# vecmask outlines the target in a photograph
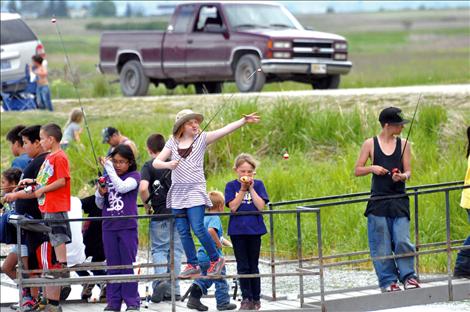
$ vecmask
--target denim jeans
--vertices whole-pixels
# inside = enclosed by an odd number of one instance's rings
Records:
[[[53,109],[49,87],[48,85],[39,85],[38,84],[36,93],[37,101],[38,108],[43,109],[47,109],[51,111],[53,111]]]
[[[469,275],[470,277],[470,249],[466,249],[468,250],[460,250],[458,254],[457,255],[455,267],[455,273],[463,275]],[[464,242],[463,246],[470,246],[470,236],[468,236]],[[468,217],[468,221],[470,224],[470,209],[467,209]]]
[[[382,217],[368,214],[368,237],[371,257],[388,256],[394,254],[398,255],[404,253],[415,252],[415,248],[410,239],[409,219],[405,217]],[[378,260],[372,261],[379,281],[379,286],[382,288],[388,287],[390,284],[399,280],[403,282],[408,278],[415,277],[414,264],[414,256],[401,258]]]
[[[151,250],[153,263],[167,265],[167,267],[161,266],[154,268],[154,274],[162,274],[169,273],[170,269],[169,265],[171,260],[170,255],[170,238],[171,219],[165,220],[152,220],[150,224]],[[183,249],[181,241],[175,226],[174,228],[174,270],[176,275],[179,275],[181,268]],[[175,294],[180,295],[180,289],[179,280],[176,280]],[[152,288],[154,288],[164,280],[157,280],[152,282]]]
[[[207,295],[207,290],[215,283],[215,294],[216,302],[217,306],[222,306],[230,303],[229,286],[225,279],[212,280],[214,279],[198,279],[193,282],[200,287],[204,295]],[[203,251],[198,251],[198,258],[202,276],[207,276],[207,271],[210,265],[210,260],[207,254]],[[226,275],[226,270],[225,265],[221,271],[221,275]]]
[[[172,209],[173,214],[183,214],[187,216],[175,218],[175,224],[178,230],[188,263],[194,265],[198,265],[198,260],[195,245],[191,234],[190,227],[193,229],[194,233],[199,240],[201,244],[205,249],[210,257],[210,261],[217,261],[219,257],[214,243],[207,230],[204,225],[205,206],[201,205],[202,206],[196,206],[184,209]]]

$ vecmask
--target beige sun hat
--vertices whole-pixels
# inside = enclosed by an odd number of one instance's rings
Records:
[[[204,118],[202,114],[198,113],[196,113],[190,109],[184,109],[177,113],[175,120],[175,123],[173,127],[173,135],[175,135],[179,128],[186,122],[192,119],[194,119],[198,120],[200,124],[203,122]]]

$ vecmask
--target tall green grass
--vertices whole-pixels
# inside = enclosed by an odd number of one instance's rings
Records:
[[[375,106],[368,107],[355,102],[332,99],[304,98],[293,101],[280,98],[265,104],[256,99],[220,102],[216,105],[204,105],[194,102],[191,108],[204,112],[208,120],[221,105],[227,106],[214,120],[208,129],[215,129],[241,117],[245,113],[256,111],[261,113],[262,123],[246,126],[209,147],[205,161],[208,190],[224,190],[225,184],[236,177],[232,169],[234,159],[241,151],[253,154],[260,162],[256,177],[264,181],[272,202],[348,193],[368,191],[370,187],[370,176],[358,178],[352,174],[362,141],[380,132],[380,126],[376,120],[378,111]],[[442,99],[435,97],[426,97],[422,102],[411,134],[413,175],[409,185],[416,185],[449,181],[462,180],[466,169],[465,148],[465,126],[470,124],[470,110],[456,112],[449,103],[449,109],[442,105]],[[105,154],[107,145],[101,143],[100,130],[111,124],[136,142],[139,149],[139,169],[148,157],[145,150],[145,139],[152,132],[171,133],[174,115],[179,108],[150,102],[144,103],[108,100],[99,103],[85,102],[94,145],[99,156]],[[367,250],[366,219],[363,215],[365,203],[322,208],[321,215],[325,254],[362,250]],[[421,243],[445,241],[445,208],[443,194],[420,196],[419,234]],[[96,168],[87,136],[84,132],[81,137],[83,146],[72,146],[66,150],[71,163],[72,181],[72,193],[81,197],[93,193],[93,187],[88,183],[96,176]],[[63,108],[52,114],[45,112],[30,112],[2,113],[1,119],[2,151],[1,169],[7,168],[11,159],[4,137],[9,128],[19,123],[38,124],[53,121],[63,125],[68,114]],[[288,258],[296,256],[297,244],[296,215],[274,216],[275,245],[277,255]],[[451,239],[463,239],[470,232],[465,212],[459,205],[460,192],[450,192],[451,222]],[[316,224],[313,214],[304,214],[302,218],[302,228],[304,255],[316,254]],[[421,257],[421,271],[444,271],[447,257],[434,255]],[[141,223],[140,239],[143,246],[147,244],[147,223]],[[262,252],[269,253],[269,235],[263,237]],[[282,159],[282,152],[287,149],[290,155],[288,160]],[[404,112],[411,117],[413,107],[409,106]],[[399,103],[407,103],[406,98],[396,99]],[[414,224],[412,211],[411,229]],[[296,206],[288,206],[283,208],[292,209]],[[403,136],[408,132],[406,127]]]

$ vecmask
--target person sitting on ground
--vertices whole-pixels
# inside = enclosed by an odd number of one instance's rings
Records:
[[[80,136],[82,129],[80,125],[83,120],[83,113],[81,109],[76,108],[71,111],[68,121],[65,126],[63,138],[61,142],[61,149],[65,149],[74,142],[76,143],[80,143]]]
[[[209,288],[215,283],[215,290],[216,306],[218,311],[233,310],[237,308],[236,304],[230,303],[229,286],[225,278],[215,280],[211,279],[198,279],[193,282],[187,305],[188,308],[200,311],[207,311],[208,307],[203,304],[200,300],[203,294],[206,295]],[[218,252],[220,256],[223,256],[222,248],[223,246],[221,238],[222,238],[223,230],[220,216],[213,214],[219,212],[223,212],[225,203],[223,194],[217,191],[213,191],[208,193],[208,194],[213,206],[206,209],[208,213],[204,217],[204,227],[207,229],[215,244]],[[210,264],[210,259],[205,249],[201,246],[198,251],[197,255],[202,273],[200,274],[205,277]],[[220,274],[225,276],[226,272],[225,264]]]

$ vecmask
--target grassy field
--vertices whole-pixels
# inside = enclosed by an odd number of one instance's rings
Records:
[[[145,146],[146,137],[152,132],[170,133],[175,113],[183,107],[189,107],[204,112],[208,119],[221,104],[227,106],[208,128],[214,129],[240,117],[243,112],[259,111],[263,119],[260,124],[246,127],[211,146],[206,155],[206,171],[208,190],[217,189],[223,191],[226,183],[236,177],[231,169],[236,154],[247,152],[254,154],[261,164],[257,171],[257,177],[265,182],[272,202],[337,194],[367,191],[370,186],[370,177],[357,178],[353,176],[354,164],[363,140],[379,132],[380,126],[376,120],[378,112],[384,107],[394,105],[402,107],[406,115],[411,117],[417,99],[416,95],[392,95],[374,96],[323,96],[290,98],[282,96],[274,98],[238,97],[207,96],[203,97],[162,97],[158,99],[119,99],[85,100],[84,104],[94,143],[99,155],[104,155],[108,145],[101,143],[100,132],[103,127],[113,125],[136,142],[139,149],[139,169],[147,157]],[[413,153],[413,175],[410,185],[415,185],[462,180],[466,169],[465,148],[465,127],[470,124],[470,96],[466,94],[440,95],[441,94],[423,96],[411,138]],[[367,249],[366,219],[363,215],[365,204],[355,204],[322,209],[323,242],[328,254]],[[1,169],[7,168],[12,158],[4,138],[7,130],[18,123],[37,124],[53,121],[63,125],[70,110],[78,104],[74,101],[57,101],[57,110],[53,113],[38,111],[1,113]],[[443,194],[420,196],[420,242],[445,241],[445,220]],[[66,150],[71,162],[73,194],[81,197],[93,193],[93,188],[89,183],[96,171],[88,139],[84,132],[81,137],[84,147],[74,146]],[[296,237],[295,216],[275,217],[276,252],[279,257],[296,257]],[[458,205],[461,192],[451,192],[451,239],[462,239],[470,232],[464,211]],[[302,227],[306,255],[313,254],[316,247],[315,222],[312,215],[303,217]],[[421,257],[421,271],[445,271],[446,257],[433,255]],[[142,247],[147,244],[147,224],[143,222],[140,229]],[[263,239],[262,253],[269,253],[268,234]],[[290,155],[289,161],[282,158],[282,151],[287,148]]]
[[[397,86],[409,85],[470,83],[470,29],[468,9],[459,10],[364,13],[354,13],[303,15],[297,16],[302,24],[323,31],[336,33],[344,36],[348,39],[350,47],[350,58],[354,64],[350,74],[342,77],[341,88]],[[120,96],[120,88],[114,76],[103,76],[96,72],[95,66],[99,60],[99,31],[86,30],[86,24],[99,21],[103,23],[136,22],[125,18],[110,19],[60,20],[60,26],[66,48],[70,56],[73,69],[73,76],[78,80],[81,97]],[[74,96],[70,81],[71,75],[65,67],[63,52],[54,27],[48,20],[37,19],[27,21],[45,45],[51,70],[51,90],[54,98],[69,98]],[[310,85],[291,82],[267,84],[262,91],[311,89]],[[174,90],[167,90],[163,87],[150,86],[149,95],[191,94],[195,92],[192,86],[188,88],[179,87]],[[168,17],[140,18],[138,22],[166,21]],[[224,92],[231,92],[236,90],[234,83],[225,83]]]

